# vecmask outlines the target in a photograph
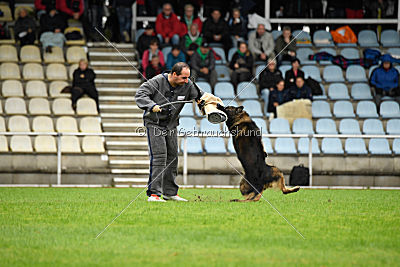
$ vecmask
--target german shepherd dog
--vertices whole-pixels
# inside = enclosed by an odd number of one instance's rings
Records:
[[[218,109],[226,113],[227,117],[226,125],[232,135],[233,143],[237,156],[243,167],[245,173],[244,178],[240,182],[240,190],[245,199],[244,200],[234,199],[230,201],[241,202],[258,201],[261,197],[264,190],[268,188],[276,188],[281,190],[285,194],[296,192],[301,188],[297,186],[292,188],[288,188],[285,186],[284,177],[282,173],[277,167],[266,164],[265,159],[268,156],[264,149],[261,139],[261,132],[253,120],[252,120],[247,112],[243,110],[243,106],[237,107],[230,106],[224,107],[222,105],[218,105]]]

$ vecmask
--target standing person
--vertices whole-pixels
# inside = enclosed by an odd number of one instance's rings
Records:
[[[285,84],[287,88],[289,88],[294,85],[295,85],[295,81],[297,77],[301,77],[304,79],[305,76],[303,71],[301,70],[300,69],[300,62],[297,58],[293,58],[291,63],[292,67],[292,68],[286,71],[285,76]]]
[[[264,24],[258,24],[256,31],[251,32],[249,35],[249,39],[248,41],[249,45],[249,49],[252,53],[255,58],[255,60],[263,61],[267,61],[268,58],[274,58],[274,42],[272,34],[266,32]]]
[[[17,40],[19,40],[21,45],[22,46],[26,45],[33,44],[36,38],[36,23],[33,18],[29,16],[26,10],[26,9],[23,8],[19,10],[18,19],[16,20],[14,28]]]
[[[201,91],[197,91],[190,79],[190,68],[186,63],[180,62],[174,65],[171,72],[158,75],[142,84],[135,96],[137,105],[144,110],[143,120],[147,131],[150,159],[150,170],[147,193],[148,201],[163,202],[166,200],[183,201],[188,201],[178,195],[179,186],[176,184],[175,179],[177,174],[178,158],[177,126],[179,119],[179,114],[183,107],[183,104],[177,104],[161,108],[160,105],[179,100],[194,100],[204,93]]]
[[[192,69],[192,76],[195,81],[199,77],[205,78],[210,84],[212,88],[213,88],[217,81],[217,74],[215,68],[215,59],[213,54],[210,50],[208,43],[203,42],[201,46],[196,50],[192,56],[190,61],[190,65]]]
[[[114,5],[116,9],[118,16],[120,34],[123,39],[126,43],[130,42],[131,38],[132,13],[132,6],[135,1],[133,0],[114,0]]]
[[[166,3],[163,5],[162,12],[156,17],[156,32],[162,44],[170,45],[171,44],[179,44],[179,34],[178,34],[181,29],[181,24],[177,17],[175,13],[173,13],[172,6],[170,3]]]
[[[291,32],[291,28],[288,26],[284,26],[282,31],[282,35],[277,38],[275,42],[275,54],[279,54],[278,58],[278,62],[279,64],[283,61],[290,61],[294,58],[296,57],[296,41],[293,40],[293,37]]]
[[[238,84],[239,83],[245,81],[250,81],[252,77],[253,60],[253,56],[252,55],[248,49],[247,45],[245,42],[241,42],[237,51],[233,56],[229,66],[232,71],[231,77],[231,81],[235,88]]]
[[[71,91],[72,108],[76,111],[76,104],[79,98],[86,94],[91,98],[95,100],[98,112],[100,112],[99,107],[98,92],[95,86],[94,79],[95,81],[96,76],[95,72],[90,68],[88,68],[88,61],[85,59],[81,59],[79,62],[79,66],[73,73],[73,79]]]

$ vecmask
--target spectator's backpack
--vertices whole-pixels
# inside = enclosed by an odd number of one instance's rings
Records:
[[[320,85],[317,81],[310,77],[308,77],[305,82],[308,87],[310,87],[311,91],[313,96],[318,95],[322,95],[323,93],[322,89]]]
[[[295,166],[293,167],[291,173],[290,172],[289,184],[292,186],[309,186],[309,179],[310,177],[309,172],[309,168],[303,166],[305,165],[301,164],[297,166]]]

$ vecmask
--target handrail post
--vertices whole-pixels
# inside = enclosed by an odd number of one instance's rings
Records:
[[[57,136],[57,185],[61,185],[61,180],[62,164],[62,160],[61,143],[61,138],[62,134],[60,133],[58,133]]]
[[[184,144],[183,149],[184,147],[183,156],[184,154],[183,165],[183,184],[186,185],[187,185],[187,135],[185,135],[184,138]]]
[[[313,136],[314,135],[310,134],[308,139],[309,141],[309,150],[308,157],[309,163],[308,161],[309,169],[309,177],[310,175],[309,185],[312,186],[313,182],[312,165],[313,165],[312,162],[312,140]]]

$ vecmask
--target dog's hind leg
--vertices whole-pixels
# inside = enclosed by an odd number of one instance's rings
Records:
[[[248,194],[244,195],[245,199],[232,199],[231,202],[254,202],[259,201],[262,196],[263,191],[259,192],[261,193],[252,192]]]
[[[300,190],[300,187],[298,186],[290,188],[286,188],[283,174],[278,168],[274,167],[273,168],[273,172],[274,176],[278,176],[278,179],[275,181],[271,183],[271,187],[275,188],[279,188],[282,192],[283,194],[287,194],[296,192]]]

